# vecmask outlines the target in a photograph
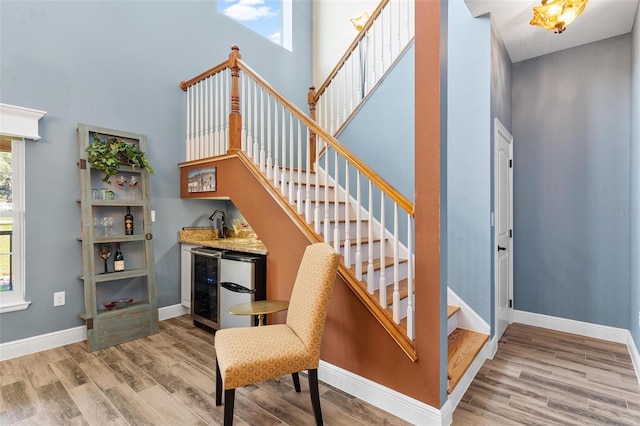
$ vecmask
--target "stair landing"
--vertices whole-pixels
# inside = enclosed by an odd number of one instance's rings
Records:
[[[489,335],[464,329],[456,328],[448,337],[448,377],[449,381],[448,390],[449,395],[457,385],[469,367],[473,362],[488,339]]]

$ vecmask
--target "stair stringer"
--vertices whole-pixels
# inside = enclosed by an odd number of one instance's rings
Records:
[[[400,326],[394,322],[390,313],[382,308],[376,299],[368,293],[366,286],[357,280],[354,273],[341,260],[338,271],[339,274],[358,298],[412,361],[418,360],[414,343]],[[323,237],[315,232],[312,226],[306,220],[303,214],[298,213],[295,205],[290,204],[288,198],[284,197],[279,189],[275,187],[267,177],[251,159],[244,152],[240,151],[234,154],[261,184],[274,200],[307,238],[311,243],[324,242]]]

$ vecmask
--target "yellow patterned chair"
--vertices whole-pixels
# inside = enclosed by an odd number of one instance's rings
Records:
[[[330,295],[332,291],[338,267],[339,257],[330,245],[323,243],[315,243],[306,248],[297,274],[290,300],[286,323],[254,327],[222,329],[215,333],[216,367],[216,405],[222,405],[222,392],[224,388],[224,426],[232,426],[235,392],[236,388],[248,385],[283,375],[292,374],[295,390],[300,393],[299,371],[308,370],[310,393],[316,425],[323,425],[319,395],[317,369],[319,364],[321,344]]]

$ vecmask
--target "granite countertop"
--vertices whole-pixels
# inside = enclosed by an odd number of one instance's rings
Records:
[[[215,248],[229,250],[266,255],[268,254],[267,247],[258,239],[254,237],[246,238],[216,238],[215,230],[210,227],[205,228],[187,229],[179,230],[178,242],[181,243],[191,244]]]

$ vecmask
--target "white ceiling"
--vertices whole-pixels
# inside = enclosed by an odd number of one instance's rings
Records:
[[[472,15],[476,17],[489,13],[504,42],[506,49],[513,63],[527,59],[627,33],[632,30],[639,0],[589,0],[583,13],[561,34],[556,34],[552,31],[528,24],[533,15],[532,8],[541,4],[541,0],[464,0]]]

